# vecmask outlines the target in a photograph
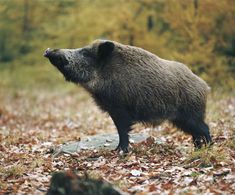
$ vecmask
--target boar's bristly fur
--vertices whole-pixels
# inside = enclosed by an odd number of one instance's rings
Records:
[[[208,126],[204,121],[207,95],[209,88],[207,84],[197,76],[184,64],[174,61],[165,60],[141,48],[125,45],[112,41],[99,40],[83,48],[73,49],[46,50],[45,55],[63,74],[68,81],[81,84],[92,96],[100,108],[109,113],[118,131],[119,137],[119,144],[117,149],[127,152],[129,143],[128,134],[132,125],[138,122],[153,125],[158,125],[163,121],[167,120],[183,131],[192,135],[195,147],[200,148],[203,144],[211,144],[211,139]]]

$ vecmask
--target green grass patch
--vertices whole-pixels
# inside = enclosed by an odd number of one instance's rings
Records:
[[[7,167],[0,167],[0,175],[5,178],[11,177],[15,177],[22,176],[22,174],[26,172],[26,167],[20,164],[15,164],[17,165],[13,165],[6,168]]]
[[[196,150],[190,153],[186,161],[187,166],[204,167],[216,166],[219,162],[224,161],[225,161],[228,159],[228,155],[226,151],[226,147],[224,145],[222,146],[215,146],[215,145],[211,147],[204,147],[198,150]]]

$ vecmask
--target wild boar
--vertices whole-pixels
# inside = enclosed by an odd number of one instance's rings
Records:
[[[204,144],[210,144],[212,140],[209,132],[209,128],[205,121],[205,112],[207,96],[209,88],[205,81],[197,76],[185,65],[179,62],[166,60],[159,57],[143,49],[136,47],[122,44],[114,41],[104,40],[97,40],[91,44],[82,48],[74,49],[47,49],[44,54],[50,61],[54,65],[55,65],[64,76],[66,80],[82,86],[90,93],[99,107],[104,111],[109,113],[118,131],[119,137],[119,143],[116,149],[127,152],[129,143],[128,133],[131,129],[132,125],[138,122],[155,126],[166,120],[170,122],[175,126],[192,136],[195,147],[199,148]]]

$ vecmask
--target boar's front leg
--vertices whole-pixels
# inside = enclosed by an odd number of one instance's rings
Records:
[[[128,152],[129,141],[129,137],[128,132],[131,130],[132,120],[128,113],[126,111],[122,110],[111,111],[110,115],[118,131],[119,137],[119,143],[116,149],[114,150],[121,151],[121,150],[126,153]]]

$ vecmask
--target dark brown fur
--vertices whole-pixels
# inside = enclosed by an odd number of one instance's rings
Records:
[[[202,147],[202,142],[211,144],[211,139],[208,126],[204,121],[207,95],[209,88],[205,82],[193,73],[188,67],[181,63],[162,59],[155,55],[147,51],[140,48],[121,44],[113,41],[103,41],[99,40],[84,48],[72,50],[65,49],[55,50],[47,50],[45,55],[64,75],[66,80],[81,84],[92,96],[101,109],[109,113],[117,128],[119,135],[119,144],[117,148],[127,152],[128,146],[128,133],[131,129],[131,126],[137,122],[147,123],[153,125],[159,124],[163,121],[167,120],[171,122],[176,126],[186,132],[192,135],[194,143],[196,147]]]

